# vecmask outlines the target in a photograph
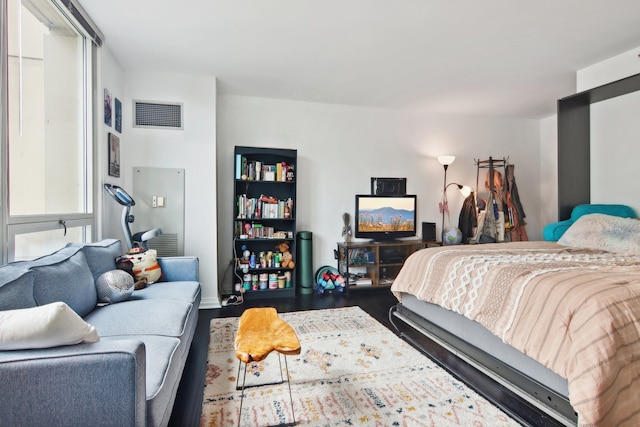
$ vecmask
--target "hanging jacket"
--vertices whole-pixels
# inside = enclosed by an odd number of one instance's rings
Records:
[[[522,205],[519,196],[514,175],[514,165],[506,165],[506,172],[507,177],[506,182],[506,194],[507,204],[510,214],[510,219],[511,227],[510,232],[512,241],[528,241],[528,236],[525,227],[526,223],[524,219],[526,216]]]
[[[459,217],[458,227],[462,234],[462,242],[466,243],[475,236],[475,230],[477,226],[477,213],[475,205],[475,194],[472,192],[464,201]]]

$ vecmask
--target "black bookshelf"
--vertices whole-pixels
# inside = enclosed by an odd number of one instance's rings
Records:
[[[234,261],[233,289],[237,292],[237,284],[243,287],[246,299],[262,298],[293,297],[296,292],[295,256],[296,252],[296,196],[297,150],[271,148],[236,146],[234,152],[234,175],[233,255]],[[283,257],[282,244],[289,245],[288,251],[291,255],[292,267],[288,258]]]

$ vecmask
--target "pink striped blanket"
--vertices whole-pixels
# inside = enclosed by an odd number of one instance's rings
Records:
[[[578,414],[580,426],[640,425],[640,286],[640,256],[627,256],[601,251],[571,248],[548,242],[515,242],[498,244],[454,246],[424,249],[409,256],[391,288],[400,301],[403,293],[410,293],[421,299],[441,306],[477,321],[505,342],[538,361],[568,380],[570,402]]]

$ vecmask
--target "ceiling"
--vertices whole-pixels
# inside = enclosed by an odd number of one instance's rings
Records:
[[[105,36],[105,44],[125,69],[154,69],[216,76],[220,93],[272,98],[443,113],[538,118],[555,114],[556,100],[575,92],[575,71],[640,46],[640,2],[636,0],[605,1],[601,0],[336,0],[134,0],[78,0]]]

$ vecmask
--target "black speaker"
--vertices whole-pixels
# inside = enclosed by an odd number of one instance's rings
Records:
[[[436,224],[431,222],[422,222],[422,240],[425,241],[431,242],[436,241]]]
[[[371,195],[396,196],[401,196],[406,195],[406,178],[371,178]]]

